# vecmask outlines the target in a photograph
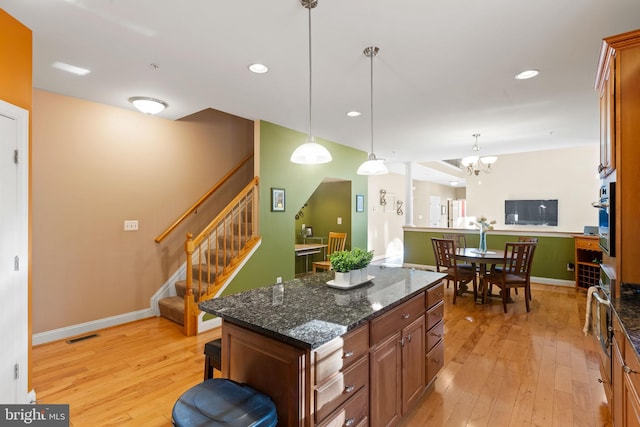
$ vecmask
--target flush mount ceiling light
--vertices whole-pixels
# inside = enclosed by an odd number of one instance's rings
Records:
[[[361,112],[357,111],[350,111],[345,114],[349,117],[357,117],[361,115]]]
[[[482,172],[487,173],[491,173],[491,165],[496,162],[498,158],[495,156],[478,157],[480,156],[476,153],[475,155],[466,157],[461,160],[461,164],[466,168],[466,173],[469,175],[474,175],[478,176]],[[472,134],[475,139],[475,143],[472,148],[473,151],[477,153],[479,152],[480,148],[477,141],[480,134]]]
[[[374,153],[373,140],[374,140],[373,133],[373,58],[379,52],[379,48],[372,46],[364,49],[363,54],[370,58],[371,68],[370,66],[371,74],[371,81],[370,79],[371,86],[370,90],[371,96],[370,110],[371,110],[370,116],[371,138],[371,151],[369,155],[368,160],[361,164],[357,170],[357,174],[362,175],[381,175],[389,173],[388,169],[384,163],[384,159],[378,159]]]
[[[301,5],[308,9],[309,66],[309,132],[307,138],[307,142],[297,147],[291,156],[290,161],[294,163],[303,164],[321,164],[330,162],[332,159],[331,155],[325,147],[315,142],[315,139],[312,135],[312,61],[311,49],[312,47],[311,40],[311,9],[317,7],[317,0],[300,0]]]
[[[268,68],[266,65],[258,63],[254,63],[249,66],[249,70],[255,73],[260,74],[268,72]]]
[[[529,69],[531,70],[527,70],[523,71],[515,76],[516,79],[521,80],[529,79],[535,77],[539,74],[539,70],[533,69]]]
[[[146,114],[156,114],[164,110],[168,105],[167,103],[161,100],[149,97],[132,97],[128,99],[138,110]]]

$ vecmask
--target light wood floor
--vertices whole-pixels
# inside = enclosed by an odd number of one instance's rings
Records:
[[[602,386],[597,382],[599,375],[596,347],[591,336],[585,337],[582,333],[586,300],[585,295],[568,288],[534,285],[531,313],[526,314],[522,295],[515,296],[515,303],[508,305],[508,314],[503,314],[500,300],[494,300],[488,305],[475,305],[469,295],[458,297],[456,307],[451,304],[451,288],[445,297],[445,365],[435,382],[435,388],[424,397],[403,423],[403,427],[418,426],[609,426],[609,415]],[[218,329],[195,337],[183,337],[181,327],[161,318],[153,318],[97,332],[101,336],[72,344],[57,342],[36,347],[33,351],[33,386],[37,393],[38,403],[69,403],[72,426],[170,426],[172,405],[184,391],[202,380],[204,357],[202,352],[204,343],[219,336]]]

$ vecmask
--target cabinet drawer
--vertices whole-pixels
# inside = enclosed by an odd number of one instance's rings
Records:
[[[434,326],[443,319],[444,313],[444,301],[441,301],[439,304],[432,308],[427,311],[427,330],[431,329]]]
[[[426,292],[426,307],[429,308],[433,306],[439,302],[443,300],[444,294],[444,283],[440,281],[440,284],[428,289]]]
[[[426,355],[427,359],[426,380],[427,385],[434,379],[439,370],[443,367],[444,363],[444,342],[442,339],[439,344],[438,344],[430,351]]]
[[[640,393],[640,361],[639,363],[634,347],[630,342],[625,336],[625,346],[624,357],[625,365],[629,367],[633,372],[629,373],[628,377],[636,392],[636,393]]]
[[[426,336],[426,351],[428,352],[442,339],[444,332],[444,323],[445,322],[441,321],[431,328],[427,329]]]
[[[315,351],[315,368],[314,372],[315,378],[315,384],[318,385],[327,378],[337,372],[349,366],[369,352],[369,325],[367,323],[357,329],[349,333],[345,336],[332,341],[322,346]]]
[[[423,314],[425,309],[425,294],[421,293],[413,298],[384,314],[374,319],[370,322],[371,326],[371,345],[374,346],[382,341],[386,337],[403,328],[411,323],[417,318]]]
[[[331,378],[325,383],[316,388],[314,392],[315,404],[315,413],[316,421],[320,421],[328,415],[349,398],[355,395],[359,390],[368,385],[369,373],[369,369],[368,356],[365,356],[344,371]]]
[[[600,250],[597,239],[596,239],[575,238],[575,247],[578,248],[594,250]]]
[[[353,398],[348,400],[343,406],[339,408],[325,420],[318,424],[319,427],[363,427],[368,426],[369,398],[368,388],[364,387],[363,389],[359,390]]]

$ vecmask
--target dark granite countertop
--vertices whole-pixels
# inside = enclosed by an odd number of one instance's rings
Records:
[[[329,287],[326,282],[333,279],[334,272],[325,272],[286,282],[209,300],[199,304],[203,311],[222,317],[222,319],[299,347],[314,349],[340,336],[441,281],[445,274],[404,268],[393,268],[369,265],[368,274],[376,277],[370,281],[350,290],[342,290]]]
[[[635,285],[621,284],[621,293],[620,297],[611,299],[612,306],[618,317],[626,335],[635,348],[637,356],[640,356],[640,286]]]

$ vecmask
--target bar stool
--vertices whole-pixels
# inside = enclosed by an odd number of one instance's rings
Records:
[[[277,416],[275,404],[269,397],[244,384],[238,383],[228,379],[217,378],[207,380],[191,388],[182,394],[174,406],[172,412],[172,422],[175,427],[209,426],[244,427],[275,427],[277,423]]]
[[[205,344],[204,349],[205,358],[204,371],[204,379],[205,381],[214,377],[214,369],[220,371],[221,371],[221,339],[216,339]]]

